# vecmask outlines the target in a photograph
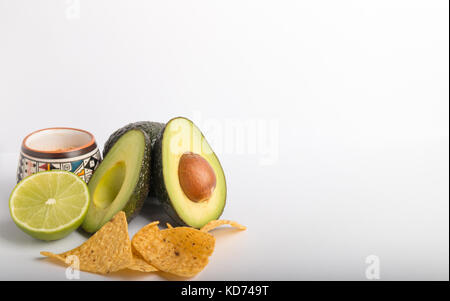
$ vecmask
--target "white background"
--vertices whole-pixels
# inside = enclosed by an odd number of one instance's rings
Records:
[[[63,240],[47,243],[32,239],[16,228],[8,215],[8,197],[15,184],[15,171],[21,140],[29,131],[52,126],[72,126],[92,131],[101,146],[111,132],[131,121],[145,120],[164,121],[179,115],[193,118],[201,128],[208,120],[222,126],[229,122],[276,122],[277,135],[269,136],[276,160],[262,165],[263,150],[218,150],[228,181],[228,203],[223,217],[236,220],[248,226],[248,231],[238,233],[228,229],[216,231],[217,244],[209,266],[194,279],[221,280],[365,280],[366,256],[373,254],[380,258],[381,280],[449,280],[449,1],[266,1],[259,0],[197,1],[116,1],[0,0],[0,196],[3,201],[0,210],[0,279],[65,279],[64,267],[41,259],[40,250],[59,252],[77,246],[85,239],[81,232],[75,232]],[[120,273],[107,278],[82,272],[81,279],[162,279],[155,275]],[[148,205],[139,217],[130,224],[130,235],[157,215]],[[213,146],[223,143],[223,139],[204,129]]]

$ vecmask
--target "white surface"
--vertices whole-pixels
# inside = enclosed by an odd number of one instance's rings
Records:
[[[267,280],[365,279],[366,257],[374,253],[381,259],[381,280],[433,279],[448,280],[449,276],[449,131],[449,62],[448,1],[180,1],[80,1],[80,14],[74,16],[70,1],[0,1],[0,100],[2,105],[0,157],[0,193],[4,201],[0,211],[0,279],[65,279],[64,268],[38,259],[40,250],[63,251],[78,245],[85,239],[77,232],[60,241],[48,243],[33,240],[16,228],[9,217],[7,199],[15,183],[15,171],[21,139],[32,130],[53,126],[77,127],[92,131],[101,146],[112,131],[128,122],[140,120],[165,121],[180,114],[194,119],[218,151],[228,180],[228,203],[223,217],[236,220],[250,227],[246,232],[218,231],[217,246],[208,266],[196,279]],[[239,123],[273,125],[260,132],[239,133],[226,138],[218,128]],[[118,275],[109,278],[83,273],[82,279],[160,279],[156,276]],[[151,207],[129,225],[132,234],[152,217]],[[256,140],[256,150],[241,142]]]

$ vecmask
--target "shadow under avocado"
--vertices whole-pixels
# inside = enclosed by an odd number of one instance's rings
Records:
[[[165,225],[168,223],[175,227],[176,226],[178,226],[174,220],[169,216],[166,213],[162,206],[157,203],[156,199],[152,198],[153,197],[148,197],[145,202],[139,214],[145,218],[150,223],[154,221],[159,221],[159,226],[164,228],[168,227]]]

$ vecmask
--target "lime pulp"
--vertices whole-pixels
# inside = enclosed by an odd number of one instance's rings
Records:
[[[10,213],[13,220],[19,228],[33,237],[43,240],[54,240],[62,238],[66,236],[81,225],[89,207],[90,199],[88,188],[85,182],[76,175],[65,171],[56,170],[37,173],[26,178],[17,184],[10,196],[9,203]]]

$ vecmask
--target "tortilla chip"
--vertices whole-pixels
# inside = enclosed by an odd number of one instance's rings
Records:
[[[128,269],[143,272],[154,272],[159,270],[149,264],[143,259],[139,256],[140,257],[136,256],[134,257],[133,258],[133,263],[129,266],[127,267]]]
[[[154,272],[159,270],[155,268],[155,267],[146,262],[136,250],[132,247],[133,259],[133,263],[129,266],[127,267],[128,269],[143,272]]]
[[[66,260],[68,256],[75,255],[79,260],[80,270],[94,273],[105,274],[121,270],[130,266],[134,263],[133,258],[130,239],[128,233],[128,227],[125,213],[120,210],[112,219],[80,246],[72,250],[59,254],[55,254],[48,252],[41,252],[42,255],[57,259],[67,264]]]
[[[213,220],[208,223],[201,228],[200,231],[207,232],[208,232],[222,225],[226,225],[227,224],[240,230],[244,230],[248,227],[239,224],[239,223],[229,220]]]
[[[202,232],[196,229],[185,227],[169,228],[161,231],[156,225],[150,224],[141,229],[132,239],[132,245],[144,260],[159,270],[175,275],[183,277],[192,277],[201,271],[208,263],[208,258],[212,253],[214,249],[215,241],[214,237],[208,233]]]

